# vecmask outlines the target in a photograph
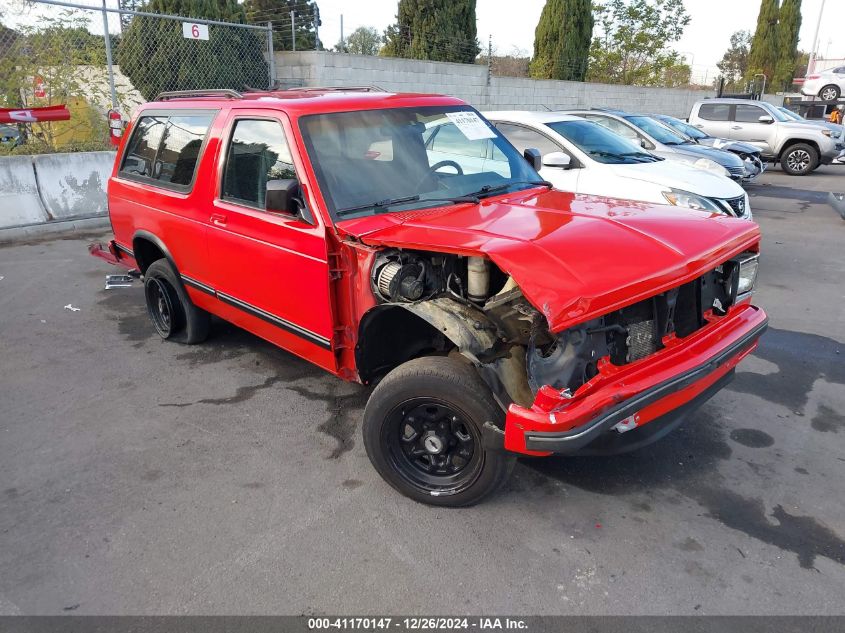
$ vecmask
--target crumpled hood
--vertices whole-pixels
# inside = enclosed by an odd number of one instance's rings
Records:
[[[760,236],[758,225],[745,220],[679,208],[553,191],[538,192],[534,190],[482,201],[479,205],[467,204],[416,211],[388,213],[343,221],[336,225],[341,233],[355,237],[365,244],[468,255],[485,255],[516,281],[526,298],[546,316],[551,330],[556,332],[686,283],[757,243]]]
[[[701,145],[731,152],[739,152],[747,154],[753,154],[757,155],[761,153],[761,148],[744,142],[721,138],[707,137],[697,141]]]
[[[737,156],[726,151],[712,147],[691,143],[686,145],[670,146],[674,153],[683,154],[694,160],[702,158],[707,158],[725,167],[737,167],[742,165],[742,160]]]

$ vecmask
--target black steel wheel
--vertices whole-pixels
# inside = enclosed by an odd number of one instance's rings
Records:
[[[148,277],[145,281],[145,294],[148,312],[156,330],[162,338],[167,339],[180,328],[184,319],[181,310],[177,311],[178,297],[174,288],[164,279],[156,277]]]
[[[151,264],[144,272],[144,285],[147,310],[155,329],[163,339],[189,344],[199,343],[206,339],[210,328],[210,315],[205,311],[195,306],[182,285],[181,279],[167,259],[159,259]]]
[[[467,422],[468,415],[456,407],[437,398],[411,398],[400,404],[389,414],[387,423],[382,426],[382,441],[388,451],[391,463],[398,473],[413,485],[425,490],[442,492],[465,488],[479,475],[484,452],[480,449],[481,439],[474,425]]]
[[[491,449],[482,438],[482,429],[486,421],[502,429],[505,415],[473,366],[456,359],[436,356],[411,360],[391,371],[374,390],[366,406],[362,428],[366,451],[373,465],[386,482],[406,496],[426,504],[457,507],[475,504],[493,492],[505,481],[513,466],[514,457],[499,448]]]

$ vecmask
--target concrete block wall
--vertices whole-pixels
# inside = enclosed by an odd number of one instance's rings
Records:
[[[115,157],[114,152],[104,151],[20,156],[0,157],[0,229],[49,223],[59,221],[103,217],[107,215],[106,187]]]
[[[276,77],[280,87],[374,85],[393,92],[422,92],[448,94],[461,98],[481,110],[499,110],[522,109],[535,110],[598,107],[620,108],[633,111],[660,113],[686,118],[694,101],[713,96],[714,92],[559,81],[535,80],[524,78],[492,77],[487,85],[487,66],[377,57],[314,51],[276,53]]]

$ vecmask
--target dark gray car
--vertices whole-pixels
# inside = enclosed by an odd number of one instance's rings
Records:
[[[623,136],[633,140],[652,153],[667,159],[687,163],[699,168],[726,176],[738,182],[743,182],[747,177],[745,165],[741,159],[732,153],[709,147],[699,145],[648,115],[636,114],[615,110],[570,110],[565,113],[592,120]]]

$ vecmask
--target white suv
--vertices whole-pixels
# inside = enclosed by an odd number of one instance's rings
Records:
[[[600,124],[575,116],[552,112],[484,112],[483,114],[521,152],[529,148],[536,148],[541,152],[543,166],[539,173],[559,190],[705,210],[750,219],[751,213],[748,197],[742,188],[729,178],[675,161],[665,160],[646,151],[635,143],[612,132]]]

